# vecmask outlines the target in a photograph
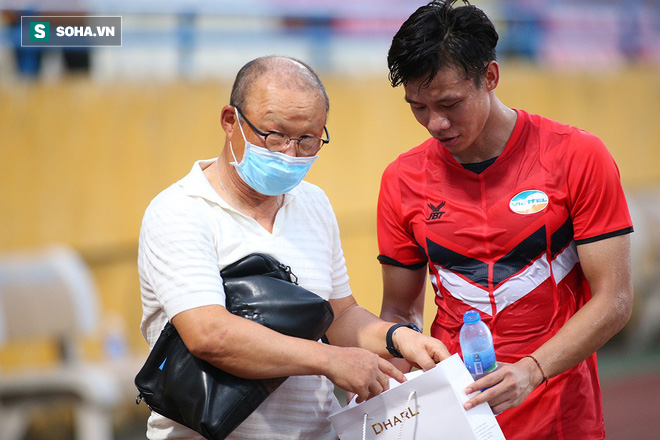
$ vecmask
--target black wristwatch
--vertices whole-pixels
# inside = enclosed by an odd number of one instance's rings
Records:
[[[415,324],[409,323],[407,324],[396,324],[390,327],[386,335],[386,347],[390,354],[396,358],[404,358],[401,354],[395,347],[392,339],[394,331],[400,327],[407,327],[418,332],[422,332]]]

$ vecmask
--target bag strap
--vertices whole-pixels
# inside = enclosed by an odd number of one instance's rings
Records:
[[[367,440],[366,435],[366,429],[367,425],[368,413],[364,413],[363,422],[362,436],[362,440]],[[415,389],[411,390],[411,391],[407,400],[406,407],[409,408],[413,397],[416,393]],[[402,437],[405,420],[402,420],[398,437],[398,440],[401,440]]]

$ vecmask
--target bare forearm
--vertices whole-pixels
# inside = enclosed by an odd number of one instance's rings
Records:
[[[418,306],[414,305],[408,309],[398,308],[391,304],[386,304],[384,303],[381,310],[380,317],[382,320],[398,323],[412,323],[421,329],[423,326],[423,306]],[[423,296],[422,301],[423,303]]]
[[[488,389],[466,402],[466,410],[487,400],[496,413],[519,405],[539,385],[546,379],[558,375],[576,365],[591,355],[623,327],[629,316],[629,298],[624,294],[616,306],[607,300],[607,295],[593,298],[563,326],[559,332],[531,354],[533,358],[525,357],[513,364],[502,364],[499,369],[468,386],[465,392],[469,394],[480,389]]]
[[[336,316],[334,321],[328,334],[329,339],[332,344],[346,347],[355,346],[365,349],[377,354],[382,357],[392,357],[386,349],[385,336],[392,322],[383,321],[367,310],[361,307],[356,304],[346,309],[338,316]]]
[[[513,364],[502,364],[501,368],[483,377],[467,387],[465,391],[468,395],[481,388],[486,390],[469,399],[464,406],[468,409],[483,402],[489,402],[493,411],[500,412],[520,405],[527,397],[544,379],[558,375],[592,355],[596,351],[625,325],[631,314],[633,295],[630,260],[630,244],[628,236],[618,236],[578,246],[578,254],[582,270],[590,286],[591,298],[580,310],[568,320],[556,334],[531,354],[533,358],[525,357]]]
[[[348,346],[354,345],[378,355],[382,358],[392,358],[392,354],[387,348],[386,336],[389,330],[395,322],[382,320],[365,309],[360,307],[353,301],[347,299],[338,301],[335,305],[338,312],[328,334],[331,343]],[[427,335],[421,334],[409,328],[399,327],[392,332],[392,343],[395,349],[408,361],[409,365],[404,368],[399,367],[401,371],[408,371],[410,364],[426,370],[434,367],[437,363],[449,356],[447,349],[441,342]]]
[[[553,377],[571,368],[590,356],[600,348],[610,339],[623,328],[630,316],[631,307],[630,301],[626,298],[622,298],[614,304],[601,298],[594,297],[568,321],[556,334],[532,354],[539,361],[547,377]]]
[[[578,246],[578,253],[583,271],[591,287],[592,297],[556,334],[533,354],[543,366],[547,376],[554,376],[572,367],[588,357],[596,351],[621,329],[628,321],[632,312],[633,296],[630,250],[630,239],[628,234],[584,245]]]
[[[382,267],[383,283],[383,298],[380,316],[383,320],[401,323],[412,323],[416,325],[420,328],[423,328],[424,297],[426,280],[426,268],[414,270],[385,265]]]
[[[195,319],[185,316],[186,312],[173,318],[173,323],[181,334],[185,344],[194,355],[232,374],[246,378],[268,378],[295,375],[323,374],[324,363],[328,357],[328,347],[315,341],[310,341],[283,335],[251,321],[231,315],[222,308],[218,306],[195,312]],[[204,319],[207,315],[211,315],[220,313],[219,319]]]
[[[404,376],[390,364],[375,354],[363,349],[354,347],[338,347],[283,335],[251,321],[231,315],[222,306],[207,306],[175,316],[172,321],[181,334],[185,344],[193,354],[228,372],[240,377],[251,379],[262,379],[278,377],[302,375],[323,375],[343,389],[358,394],[359,402],[379,393],[388,388],[390,376],[403,382]]]

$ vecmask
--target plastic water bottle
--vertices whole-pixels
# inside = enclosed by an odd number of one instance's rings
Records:
[[[497,364],[491,332],[488,327],[481,319],[479,312],[475,310],[470,310],[465,313],[463,318],[464,324],[460,331],[460,344],[464,362],[467,368],[475,380],[476,380],[493,371],[497,368]]]

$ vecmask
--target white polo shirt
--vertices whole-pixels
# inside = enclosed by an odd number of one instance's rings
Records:
[[[265,253],[290,266],[300,285],[326,299],[339,299],[351,294],[336,218],[326,194],[319,188],[305,181],[285,195],[283,205],[276,216],[272,234],[253,219],[240,213],[223,200],[210,185],[202,171],[216,159],[196,162],[188,175],[156,196],[145,212],[140,234],[138,263],[143,309],[141,330],[150,347],[154,344],[166,322],[182,311],[206,305],[225,305],[225,297],[219,270],[252,252]],[[324,376],[293,376],[288,379],[242,424],[227,439],[289,440],[294,439],[335,439],[336,435],[329,424],[328,415],[340,406],[333,393],[334,385]],[[149,419],[147,437],[152,440],[171,439],[204,439],[194,432],[153,412]]]

